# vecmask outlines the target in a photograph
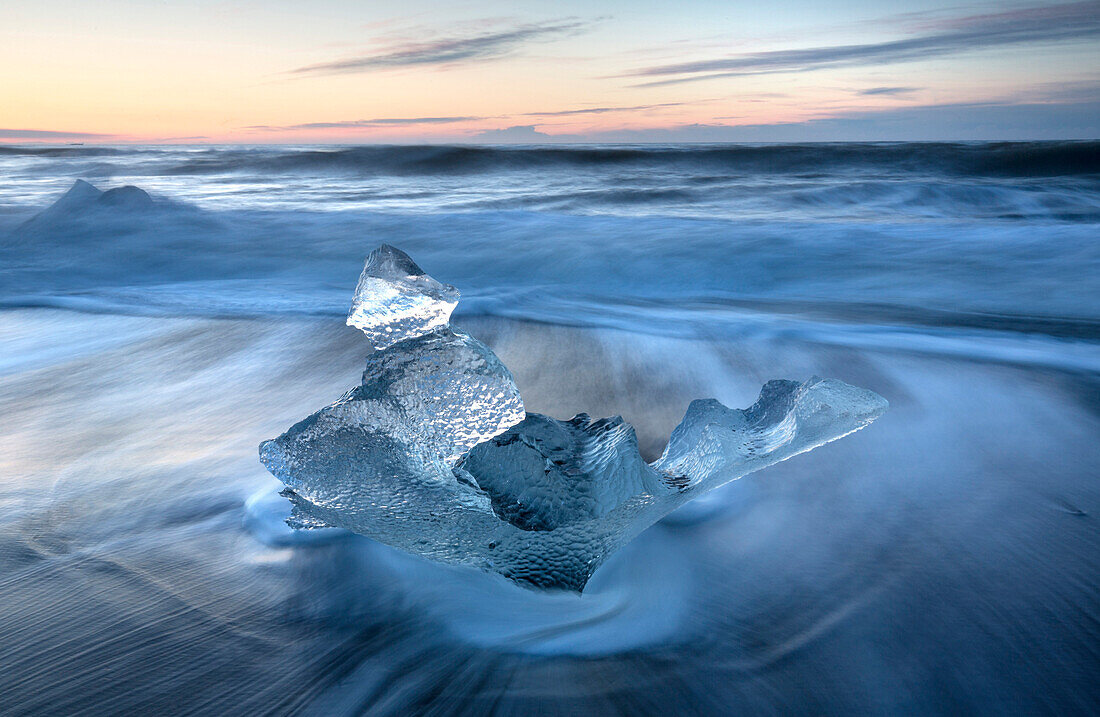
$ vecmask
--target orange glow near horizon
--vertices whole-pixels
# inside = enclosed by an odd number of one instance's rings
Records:
[[[677,13],[670,8],[623,13],[628,6],[610,1],[598,14],[580,4],[552,16],[511,5],[488,5],[473,17],[422,2],[381,12],[334,0],[306,10],[278,2],[270,9],[244,4],[197,2],[169,8],[115,0],[90,5],[48,0],[11,10],[0,36],[0,141],[262,143],[466,141],[562,139],[585,141],[606,139],[673,140],[728,128],[783,125],[836,118],[884,118],[926,107],[1096,102],[1100,62],[1087,27],[1079,39],[1046,40],[1041,25],[1029,44],[997,30],[1010,21],[1024,26],[1089,21],[1097,4],[1071,3],[1003,13],[992,20],[946,6],[930,8],[921,22],[871,6],[833,19],[801,2],[781,2],[767,18],[748,10],[707,3]],[[950,46],[958,27],[986,29],[989,47]],[[914,38],[930,47],[925,58],[901,54],[892,43]],[[868,58],[852,58],[854,46]]]

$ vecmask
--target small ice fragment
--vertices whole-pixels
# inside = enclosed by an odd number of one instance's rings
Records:
[[[424,334],[438,327],[445,326],[459,299],[459,292],[455,287],[437,281],[428,275],[405,253],[389,245],[383,244],[369,255],[357,285],[347,323],[363,331],[376,349],[384,349],[398,342]]]
[[[670,476],[681,476],[686,490],[701,493],[864,428],[886,411],[888,404],[879,394],[832,379],[814,377],[804,383],[786,380],[773,380],[765,384],[756,403],[745,410],[730,409],[713,399],[694,400],[683,420],[674,430],[664,454],[652,465]]]

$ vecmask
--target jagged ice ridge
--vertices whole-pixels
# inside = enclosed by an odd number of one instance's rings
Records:
[[[753,407],[736,411],[712,399],[693,400],[660,459],[650,464],[641,459],[633,427],[620,417],[592,420],[583,413],[565,422],[525,411],[512,375],[487,346],[448,324],[459,291],[429,277],[402,251],[384,244],[369,255],[346,323],[361,329],[372,343],[361,385],[260,447],[260,460],[286,487],[283,493],[294,505],[288,523],[297,528],[341,527],[432,560],[495,571],[519,583],[580,591],[605,558],[672,510],[716,487],[866,427],[886,410],[887,402],[875,393],[830,379],[768,381]]]

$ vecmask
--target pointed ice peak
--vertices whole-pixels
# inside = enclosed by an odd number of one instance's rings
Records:
[[[98,198],[102,192],[92,184],[82,179],[77,179],[69,190],[63,195],[62,199],[69,198],[94,199]]]
[[[455,287],[437,281],[428,275],[404,252],[384,243],[368,256],[356,289],[346,324],[362,330],[377,350],[384,349],[399,342],[422,335],[447,324],[459,298],[459,292]]]
[[[78,179],[66,192],[52,204],[25,222],[16,229],[16,235],[52,229],[56,229],[58,225],[69,223],[82,217],[91,209],[97,206],[97,202],[103,194],[98,188],[84,180]]]
[[[428,276],[415,262],[409,255],[393,246],[384,243],[370,253],[367,258],[364,271],[370,270],[372,275],[382,277],[397,277],[404,276],[411,277]]]
[[[70,211],[85,208],[91,205],[101,197],[103,192],[90,183],[81,179],[77,179],[69,190],[45,211]]]

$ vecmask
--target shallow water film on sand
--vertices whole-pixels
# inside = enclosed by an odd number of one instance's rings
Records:
[[[0,713],[461,714],[820,713],[1094,714],[1100,696],[1100,151],[1095,143],[455,148],[0,147]],[[698,397],[714,397],[690,410],[705,414],[751,405],[774,377],[818,376],[865,388],[890,400],[890,409],[869,428],[692,499],[605,557],[580,592],[521,586],[496,572],[433,562],[340,527],[296,530],[284,487],[256,459],[256,447],[354,387],[365,370],[402,376],[410,364],[393,338],[432,344],[421,349],[468,351],[516,402],[487,425],[417,423],[418,445],[441,445],[438,462],[479,489],[485,516],[535,535],[561,518],[558,505],[571,514],[599,513],[604,496],[563,492],[559,475],[545,474],[552,505],[526,500],[525,488],[499,468],[533,460],[523,435],[554,455],[598,438],[613,449],[600,454],[618,461],[631,425],[640,465],[689,476],[695,468],[676,444],[696,445],[691,429],[675,429]],[[347,308],[366,254],[381,244],[398,246],[435,277],[414,282],[427,301],[396,306],[384,322]],[[353,309],[393,284],[360,282]]]

